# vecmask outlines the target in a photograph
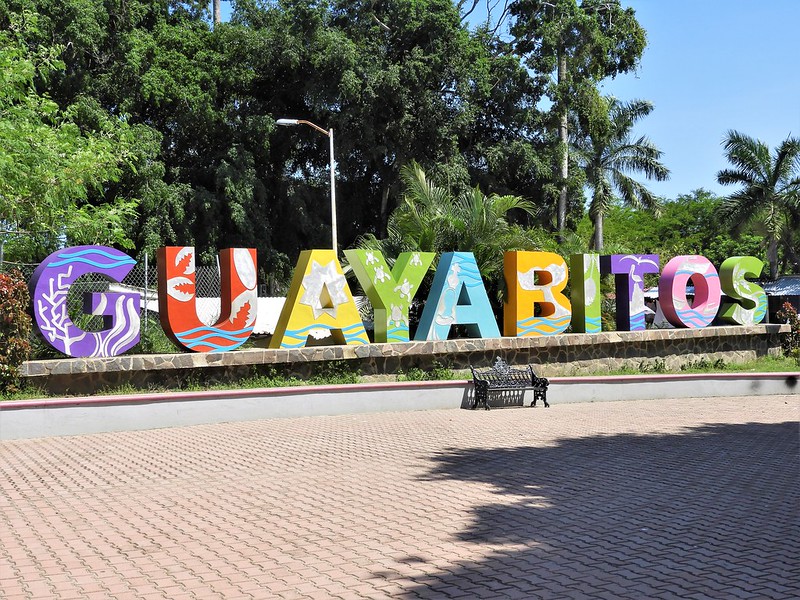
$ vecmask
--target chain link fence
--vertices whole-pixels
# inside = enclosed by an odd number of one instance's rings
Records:
[[[156,265],[145,254],[136,259],[137,263],[126,277],[120,282],[115,282],[100,274],[87,274],[77,279],[68,290],[67,305],[70,317],[76,325],[87,331],[99,331],[105,328],[103,316],[92,316],[84,312],[84,297],[89,293],[125,292],[139,294],[141,301],[141,333],[143,338],[152,330],[161,331],[158,312],[158,290]],[[221,312],[220,305],[220,276],[218,267],[210,266],[198,266],[196,270],[196,292],[198,315],[205,323],[213,323],[218,320]],[[21,273],[26,282],[30,282],[37,264],[22,263],[3,261],[0,265],[0,272],[5,273],[16,271]]]

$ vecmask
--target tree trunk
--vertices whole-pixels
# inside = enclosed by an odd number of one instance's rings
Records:
[[[213,21],[215,26],[221,22],[221,0],[213,0]]]
[[[560,164],[560,184],[557,209],[557,228],[559,236],[563,240],[563,235],[566,229],[567,195],[568,163],[569,158],[568,145],[568,113],[566,107],[562,107],[558,126],[561,149]],[[559,50],[558,63],[558,82],[559,88],[566,78],[566,55],[563,50]]]
[[[388,181],[384,180],[383,186],[381,192],[380,221],[378,225],[377,237],[382,239],[386,237],[389,213],[388,204],[390,189]]]
[[[603,231],[604,223],[604,215],[601,213],[595,217],[594,224],[594,250],[598,253],[602,253],[603,249],[604,241],[604,235]]]
[[[775,281],[778,276],[778,247],[777,238],[774,236],[770,236],[770,238],[767,253],[771,281]]]

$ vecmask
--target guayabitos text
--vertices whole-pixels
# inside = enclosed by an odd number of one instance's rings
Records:
[[[337,344],[410,342],[409,309],[414,300],[425,302],[413,340],[446,340],[456,324],[474,338],[555,336],[571,326],[573,332],[596,333],[602,331],[600,313],[600,275],[614,275],[616,296],[616,326],[619,331],[645,329],[644,275],[659,274],[659,301],[666,319],[677,328],[704,328],[715,319],[741,325],[760,323],[767,314],[767,298],[762,288],[751,280],[762,274],[763,261],[751,256],[730,257],[717,268],[701,255],[677,256],[660,268],[658,254],[572,255],[568,260],[551,252],[513,251],[504,254],[504,271],[507,287],[501,334],[473,253],[451,252],[441,254],[427,298],[417,298],[419,286],[436,258],[432,252],[406,252],[397,257],[391,269],[380,251],[348,250],[343,252],[374,309],[374,342],[370,341],[339,261],[333,250],[309,250],[302,252],[271,342],[271,348],[303,348],[312,329],[327,329]],[[66,298],[71,285],[84,274],[100,274],[120,283],[137,262],[119,250],[102,246],[77,246],[53,252],[36,268],[30,284],[35,320],[42,337],[60,352],[72,357],[109,357],[124,353],[138,343],[143,293],[120,285],[118,290],[85,294],[84,312],[104,318],[102,331],[84,331],[69,318]],[[240,347],[252,334],[258,310],[256,250],[240,248],[220,251],[221,315],[215,324],[204,323],[197,315],[194,247],[162,247],[157,255],[159,319],[166,334],[178,347],[197,352],[225,352]],[[694,287],[692,300],[686,297],[689,284]],[[571,279],[570,294],[564,292]]]

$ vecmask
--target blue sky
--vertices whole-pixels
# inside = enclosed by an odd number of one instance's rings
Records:
[[[638,21],[648,33],[648,43],[638,73],[620,76],[604,84],[603,91],[622,100],[637,98],[653,101],[655,110],[640,122],[637,132],[649,136],[664,153],[663,161],[672,172],[670,181],[649,183],[650,190],[669,199],[701,187],[722,195],[730,194],[735,188],[717,185],[716,172],[728,166],[720,144],[728,130],[734,129],[766,142],[772,149],[791,134],[800,137],[800,0],[784,0],[623,0],[623,5],[634,8]]]

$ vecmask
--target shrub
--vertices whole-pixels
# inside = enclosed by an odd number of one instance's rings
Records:
[[[701,372],[718,371],[725,371],[727,366],[723,358],[719,358],[714,360],[710,360],[706,358],[701,358],[696,361],[691,361],[680,366],[680,371],[697,371]]]
[[[658,373],[667,373],[666,362],[662,359],[657,358],[651,361],[641,361],[638,368],[639,372],[643,374]]]
[[[790,332],[783,340],[782,344],[785,355],[800,360],[800,317],[797,311],[789,302],[785,302],[780,311],[776,314],[779,320],[784,321],[790,325]]]
[[[430,370],[426,371],[417,367],[412,367],[405,371],[399,371],[397,377],[398,381],[426,381],[449,380],[455,379],[456,377],[452,370],[443,365],[437,361],[432,361]]]
[[[28,358],[30,352],[29,338],[31,331],[31,319],[27,312],[30,299],[26,283],[20,271],[13,271],[8,274],[0,273],[0,395],[5,395],[18,391],[19,377],[18,372],[20,364]]]

